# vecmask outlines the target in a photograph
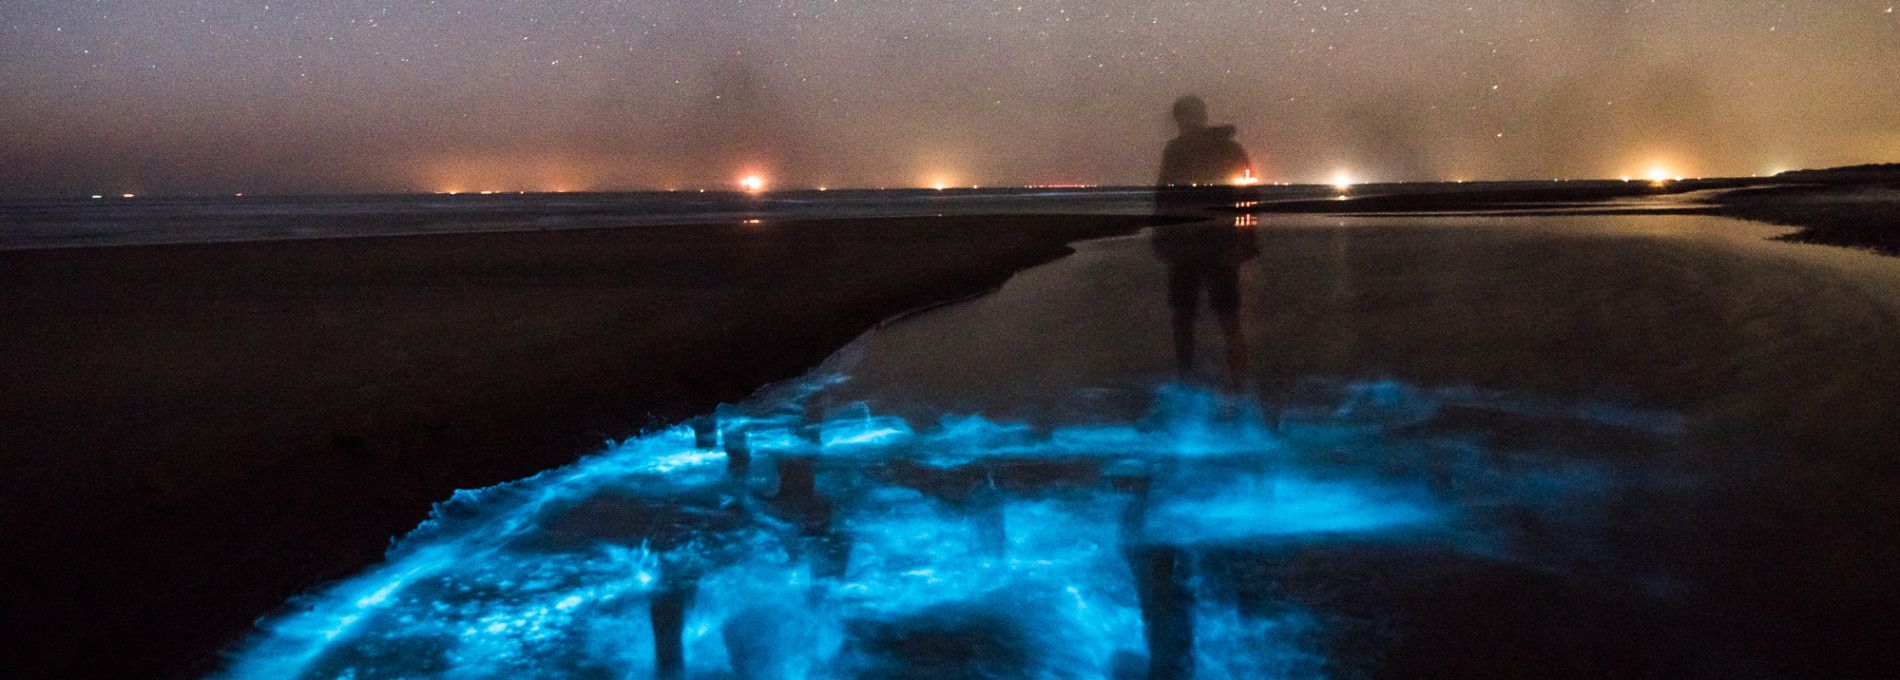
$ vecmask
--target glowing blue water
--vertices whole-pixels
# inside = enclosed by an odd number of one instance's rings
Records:
[[[1487,519],[1503,511],[1574,521],[1594,500],[1634,482],[1584,456],[1499,450],[1442,424],[1444,410],[1477,409],[1524,419],[1558,418],[1665,439],[1680,434],[1679,418],[1627,409],[1506,398],[1473,390],[1429,390],[1388,382],[1348,385],[1336,402],[1286,409],[1275,430],[1257,406],[1235,397],[1177,386],[1157,391],[1153,415],[1141,421],[1038,428],[962,414],[916,424],[854,408],[810,424],[791,406],[721,412],[712,446],[685,425],[618,444],[570,466],[501,487],[457,493],[371,571],[306,596],[266,623],[223,674],[232,678],[497,677],[646,677],[657,667],[653,604],[669,597],[685,602],[679,636],[686,677],[1140,677],[1149,657],[1144,608],[1138,556],[1159,547],[1181,552],[1195,677],[1320,677],[1329,667],[1320,637],[1329,615],[1292,598],[1271,609],[1237,604],[1231,577],[1195,566],[1211,550],[1271,563],[1287,547],[1338,542],[1435,542],[1505,559],[1562,562],[1562,554],[1535,554]],[[728,450],[748,451],[754,462],[743,478],[730,475]],[[811,495],[799,494],[799,461],[809,461]]]

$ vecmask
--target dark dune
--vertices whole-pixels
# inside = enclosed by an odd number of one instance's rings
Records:
[[[206,672],[220,649],[294,594],[377,561],[389,539],[411,528],[453,490],[492,485],[566,463],[615,439],[740,398],[762,384],[798,374],[862,331],[894,313],[991,289],[1023,267],[1062,256],[1069,241],[1132,231],[1148,219],[1038,216],[805,222],[0,252],[0,384],[0,461],[8,471],[0,480],[7,638],[36,641],[29,655],[8,659],[11,677],[177,677]]]
[[[1763,187],[1728,192],[1720,198],[1716,213],[1766,223],[1800,228],[1798,232],[1781,238],[1786,241],[1867,249],[1890,256],[1900,256],[1900,180],[1888,184],[1798,185]]]

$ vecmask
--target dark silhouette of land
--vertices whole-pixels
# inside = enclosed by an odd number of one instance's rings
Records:
[[[299,592],[377,562],[390,539],[411,529],[454,490],[488,486],[558,466],[652,425],[674,422],[742,397],[764,383],[797,375],[873,324],[899,312],[988,290],[1018,269],[1062,256],[1069,241],[1135,231],[1151,218],[1037,216],[796,222],[0,252],[0,423],[3,572],[0,582],[8,639],[34,643],[7,665],[13,677],[185,677],[211,670],[218,651]]]
[[[1809,182],[1844,183],[1866,183],[1871,182],[1900,183],[1900,163],[1886,163],[1884,164],[1869,164],[1818,169],[1806,169],[1783,172],[1775,175],[1775,179]]]
[[[1260,213],[1320,213],[1337,214],[1382,213],[1503,212],[1560,208],[1582,211],[1614,211],[1620,214],[1645,212],[1640,206],[1618,206],[1612,202],[1686,195],[1695,192],[1738,188],[1759,185],[1763,180],[1744,178],[1665,182],[1601,180],[1564,182],[1530,182],[1381,184],[1356,186],[1321,197],[1261,202],[1245,211]],[[1652,211],[1681,212],[1684,206],[1650,205]]]
[[[1828,186],[1799,185],[1758,187],[1729,192],[1720,199],[1716,214],[1799,228],[1798,232],[1780,238],[1785,241],[1866,249],[1890,256],[1900,256],[1900,178],[1892,182],[1876,184],[1856,183]]]
[[[1900,163],[1788,172],[1769,178],[1727,178],[1659,182],[1602,180],[1569,182],[1446,184],[1396,184],[1353,187],[1329,198],[1301,198],[1264,202],[1237,210],[1248,213],[1401,214],[1479,213],[1497,216],[1547,213],[1556,209],[1571,214],[1635,215],[1650,214],[1696,214],[1719,215],[1800,229],[1780,240],[1869,250],[1886,255],[1900,255]]]

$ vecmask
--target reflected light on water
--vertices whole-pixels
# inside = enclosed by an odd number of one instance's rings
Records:
[[[1205,677],[1325,677],[1328,660],[1320,640],[1336,622],[1330,614],[1286,595],[1254,603],[1249,576],[1302,546],[1431,543],[1477,556],[1560,564],[1563,556],[1513,551],[1526,521],[1574,522],[1623,490],[1619,472],[1570,455],[1526,457],[1442,427],[1473,411],[1665,441],[1680,435],[1677,416],[1381,381],[1340,385],[1321,401],[1285,409],[1273,430],[1251,400],[1185,386],[1164,386],[1153,394],[1153,412],[1136,422],[1093,421],[1043,427],[947,413],[931,424],[878,414],[857,403],[816,421],[799,402],[729,410],[621,443],[570,466],[507,485],[458,493],[391,551],[386,564],[297,600],[236,655],[223,677],[494,677],[526,674],[649,677],[670,664],[675,677],[933,677],[976,663],[988,678],[1129,677],[1161,649]],[[1150,647],[1147,625],[1183,628],[1192,637],[1186,648]],[[1188,571],[1175,577],[1152,571],[1164,562]]]

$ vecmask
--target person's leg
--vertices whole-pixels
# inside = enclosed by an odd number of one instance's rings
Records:
[[[1168,300],[1171,312],[1171,319],[1177,374],[1181,379],[1186,379],[1192,374],[1195,355],[1195,323],[1199,304],[1200,272],[1192,266],[1177,264],[1169,266],[1168,279]]]
[[[723,436],[724,449],[727,455],[727,477],[740,487],[744,486],[749,477],[752,458],[748,430],[743,427],[736,427],[726,431]]]
[[[1151,680],[1179,680],[1193,677],[1194,668],[1193,648],[1194,640],[1193,596],[1186,581],[1187,562],[1185,552],[1175,546],[1151,545],[1127,550],[1135,581],[1149,659],[1147,677]]]
[[[1209,274],[1206,280],[1210,307],[1220,326],[1225,340],[1225,356],[1226,384],[1231,391],[1240,391],[1248,380],[1250,350],[1239,313],[1240,299],[1237,266],[1228,266]]]
[[[680,678],[684,672],[683,631],[687,609],[696,591],[696,583],[689,582],[669,584],[652,594],[649,603],[650,616],[655,650],[655,677],[663,679]]]

